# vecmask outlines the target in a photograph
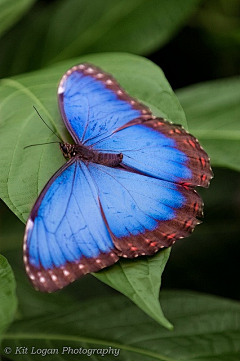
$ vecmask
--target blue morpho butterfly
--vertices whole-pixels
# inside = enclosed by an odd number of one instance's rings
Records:
[[[174,125],[163,119],[155,117],[148,108],[127,94],[112,76],[93,65],[84,63],[73,67],[63,75],[58,88],[59,107],[66,126],[76,144],[60,142],[60,147],[63,154],[68,161],[54,174],[42,191],[33,207],[27,222],[24,240],[24,261],[29,278],[36,289],[49,292],[62,288],[71,282],[89,272],[96,272],[117,262],[120,257],[133,258],[142,255],[152,255],[162,248],[171,246],[177,239],[189,236],[199,221],[197,217],[202,216],[203,202],[195,190],[195,186],[208,187],[212,174],[208,156],[195,138],[178,125]]]

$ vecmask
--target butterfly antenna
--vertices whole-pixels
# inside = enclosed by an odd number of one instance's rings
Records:
[[[56,137],[58,137],[58,140],[59,138],[62,143],[62,139],[58,136],[56,132],[53,132],[55,131],[51,129],[51,128],[42,117],[34,105],[33,107],[34,109],[40,118],[43,122]],[[50,144],[48,143],[42,143],[45,144]]]
[[[34,146],[44,145],[49,144],[56,143],[60,144],[59,143],[58,141],[52,141],[54,142],[49,142],[37,144],[34,144],[26,146],[22,149],[24,149]]]

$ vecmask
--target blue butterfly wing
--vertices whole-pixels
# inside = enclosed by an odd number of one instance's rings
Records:
[[[203,204],[201,199],[195,190],[186,186],[176,184],[158,179],[119,169],[107,167],[101,165],[91,164],[88,167],[90,173],[95,182],[97,188],[99,200],[105,221],[111,234],[113,241],[121,256],[131,258],[141,255],[151,255],[161,248],[171,246],[177,239],[185,237],[191,233],[194,228],[199,222],[197,217],[202,215]]]
[[[95,147],[99,152],[122,153],[123,157],[122,165],[150,176],[180,184],[185,183],[192,186],[199,186],[208,187],[212,174],[210,163],[208,156],[193,136],[185,131],[181,126],[174,125],[161,118],[144,120],[138,119],[137,122],[131,122],[124,127],[116,131],[112,136],[97,143]]]
[[[69,70],[63,77],[59,86],[59,103],[65,124],[77,143],[82,143],[99,152],[108,153],[123,154],[123,159],[119,170],[110,168],[107,172],[117,172],[108,180],[100,181],[100,174],[92,174],[99,189],[99,200],[106,200],[101,205],[105,219],[115,245],[123,254],[132,257],[143,253],[152,254],[162,247],[172,245],[178,238],[185,237],[191,233],[198,221],[195,217],[202,216],[203,203],[193,188],[198,185],[207,187],[212,176],[212,172],[208,156],[199,144],[196,138],[184,130],[181,126],[172,124],[164,119],[155,117],[148,108],[127,94],[112,76],[91,64],[81,64]],[[160,192],[167,195],[167,206],[159,199],[161,206],[155,207],[156,213],[153,217],[155,227],[150,226],[151,213],[148,208],[141,213],[135,203],[139,201],[136,195],[128,198],[128,207],[120,208],[124,190],[129,190],[133,183],[140,184],[139,195],[143,206],[154,202],[154,194]],[[116,227],[125,228],[127,220],[138,216],[142,219],[135,223],[134,230],[130,227],[126,234],[115,232]],[[170,202],[182,195],[184,201],[174,206],[174,213],[170,212]],[[149,187],[153,189],[159,189],[150,197],[146,196]],[[150,249],[146,250],[146,240],[151,243]],[[144,219],[139,216],[144,212],[149,216]],[[129,249],[128,243],[132,245],[134,252]],[[135,216],[129,216],[134,208]],[[106,201],[112,197],[111,205]],[[117,182],[120,178],[122,183]]]
[[[27,223],[24,241],[24,259],[27,272],[30,279],[36,289],[51,292],[61,288],[78,278],[89,272],[95,272],[116,262],[120,256],[131,258],[141,255],[151,255],[161,248],[169,246],[177,239],[188,235],[198,222],[196,218],[202,211],[202,201],[195,191],[179,185],[142,175],[93,163],[86,163],[75,160],[71,160],[53,176],[43,190],[33,208]]]
[[[117,129],[133,119],[135,119],[146,113],[144,106],[138,106],[135,108],[131,102],[137,103],[131,98],[127,94],[110,74],[105,73],[99,68],[89,64],[81,64],[70,69],[61,79],[58,89],[58,93],[59,105],[63,119],[71,135],[76,143],[81,143],[90,146],[94,143],[110,136]]]
[[[76,279],[89,272],[94,272],[99,270],[116,262],[118,259],[112,239],[102,216],[102,212],[99,203],[97,190],[92,178],[83,162],[69,160],[50,180],[41,193],[34,206],[27,222],[24,240],[24,260],[29,277],[34,286],[39,290],[51,292],[63,287]]]
[[[104,72],[99,68],[89,64],[81,64],[72,68],[63,77],[58,88],[60,109],[65,123],[75,142],[83,144],[101,152],[120,153],[124,154],[122,165],[126,167],[150,176],[177,183],[186,183],[190,185],[207,187],[212,177],[212,173],[208,156],[199,144],[195,137],[191,135],[180,126],[172,124],[163,119],[154,117],[149,109],[126,93],[112,76]]]

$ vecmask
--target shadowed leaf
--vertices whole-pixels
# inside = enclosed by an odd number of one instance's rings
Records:
[[[5,336],[2,348],[2,354],[5,346],[11,347],[15,351],[16,345],[27,347],[34,352],[38,349],[55,349],[55,355],[45,355],[44,360],[50,360],[57,359],[69,361],[79,358],[86,360],[102,360],[103,349],[106,354],[104,359],[111,360],[115,357],[120,361],[130,360],[149,361],[157,360],[166,361],[207,361],[238,361],[240,354],[240,307],[238,303],[220,298],[188,292],[163,292],[161,299],[165,313],[170,316],[175,326],[174,330],[170,331],[163,328],[126,299],[122,297],[110,297],[81,303],[77,306],[67,305],[64,311],[46,316],[27,319],[14,323]],[[42,356],[28,352],[27,357],[28,361],[37,360]],[[13,353],[7,356],[12,360],[19,360],[19,355]]]
[[[187,117],[189,129],[199,140],[211,158],[211,164],[214,166],[228,167],[240,171],[240,117],[240,77],[230,78],[202,83],[184,88],[177,91],[176,93],[183,107]]]

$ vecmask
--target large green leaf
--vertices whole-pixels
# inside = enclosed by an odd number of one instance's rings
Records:
[[[178,90],[176,93],[182,105],[187,116],[189,131],[197,137],[210,156],[212,165],[217,166],[224,166],[232,168],[239,171],[240,169],[240,105],[240,77],[235,77],[203,83],[202,83]]]
[[[83,303],[73,307],[70,305],[66,307],[64,312],[28,319],[14,323],[6,334],[2,347],[2,354],[6,355],[3,348],[9,347],[13,350],[8,356],[10,360],[18,360],[22,357],[28,360],[39,360],[40,355],[33,354],[37,349],[55,350],[55,355],[46,355],[43,360],[74,360],[78,359],[89,360],[102,360],[103,349],[109,351],[103,359],[111,360],[119,353],[117,359],[121,361],[131,360],[148,361],[156,360],[167,361],[238,361],[240,357],[240,307],[239,303],[210,296],[187,292],[166,292],[161,295],[164,311],[171,316],[171,321],[175,324],[175,328],[171,332],[162,328],[155,322],[143,313],[127,300],[121,297],[111,297]],[[28,350],[27,356],[16,354],[16,347],[26,346]]]
[[[4,257],[0,255],[0,341],[2,337],[2,334],[6,328],[11,322],[16,311],[17,301],[15,293],[15,281],[13,273],[7,261]]]
[[[41,6],[35,7],[21,24],[10,32],[0,43],[1,48],[0,61],[0,76],[13,75],[35,69],[52,62],[66,59],[83,54],[110,51],[124,51],[139,54],[149,53],[164,45],[184,24],[196,8],[200,0],[167,0],[68,0],[56,1],[45,7]]]
[[[36,106],[45,120],[60,134],[63,139],[69,139],[58,111],[56,92],[58,82],[63,73],[73,64],[83,61],[90,61],[102,67],[113,74],[130,94],[138,98],[151,107],[156,115],[163,116],[178,123],[185,123],[185,117],[178,101],[160,69],[148,60],[132,55],[119,53],[115,54],[95,55],[83,57],[42,71],[12,79],[3,80],[0,84],[0,140],[2,145],[0,185],[0,191],[1,197],[12,210],[21,220],[25,221],[34,202],[42,188],[50,177],[64,162],[62,155],[57,144],[53,144],[23,149],[27,145],[53,141],[57,139],[41,121],[33,110],[32,105]],[[161,275],[168,257],[168,251],[159,254],[150,259],[141,259],[139,263],[131,261],[117,265],[113,269],[109,269],[99,276],[105,282],[125,294],[149,314],[167,327],[171,327],[170,323],[165,319],[158,303],[158,297],[161,280]]]
[[[35,0],[0,0],[0,36],[19,19],[30,7],[35,1]]]

